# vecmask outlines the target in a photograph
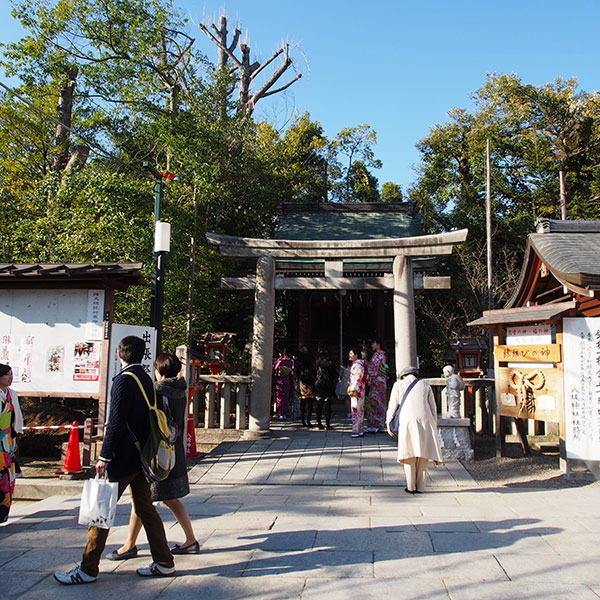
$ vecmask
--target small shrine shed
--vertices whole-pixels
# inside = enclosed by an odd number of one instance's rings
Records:
[[[526,451],[525,420],[559,423],[561,467],[568,472],[578,461],[596,461],[600,459],[600,222],[539,220],[537,233],[529,234],[521,274],[514,294],[503,309],[484,312],[482,317],[468,324],[494,329],[494,360],[496,384],[497,454],[504,455],[504,434],[503,421],[507,418],[515,419]]]

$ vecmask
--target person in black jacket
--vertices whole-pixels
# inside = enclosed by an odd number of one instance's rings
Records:
[[[145,341],[135,336],[127,336],[119,343],[118,354],[123,369],[113,380],[109,415],[100,457],[95,466],[98,474],[107,474],[110,481],[119,482],[118,492],[119,498],[129,485],[136,511],[144,526],[149,543],[153,560],[149,567],[136,569],[139,575],[148,577],[171,576],[175,573],[174,561],[168,546],[162,521],[152,503],[150,485],[143,473],[139,453],[134,443],[130,429],[143,446],[149,434],[147,403],[135,379],[127,375],[127,371],[135,374],[141,383],[148,398],[151,402],[154,394],[153,383],[141,364],[145,349]],[[110,530],[89,526],[88,539],[81,564],[68,572],[54,572],[55,579],[64,585],[91,583],[97,580],[99,562]]]
[[[157,357],[154,363],[157,395],[161,396],[168,404],[169,411],[178,428],[175,450],[176,458],[175,465],[166,479],[151,484],[152,500],[164,502],[174,515],[181,526],[185,535],[185,541],[181,544],[175,544],[171,549],[172,554],[199,554],[199,547],[187,509],[180,499],[190,493],[186,462],[186,454],[184,443],[187,432],[186,426],[188,414],[187,387],[186,380],[179,375],[182,365],[178,357],[171,353],[163,353]],[[125,560],[137,557],[138,553],[136,542],[143,524],[132,507],[127,539],[121,547],[107,557],[111,560]]]
[[[314,390],[317,403],[316,412],[317,422],[319,429],[327,428],[331,429],[330,418],[331,420],[331,403],[335,395],[335,386],[337,377],[334,365],[330,358],[327,350],[323,350],[319,352],[318,357],[315,363],[315,379]],[[322,422],[323,411],[324,413],[326,425],[324,426]]]

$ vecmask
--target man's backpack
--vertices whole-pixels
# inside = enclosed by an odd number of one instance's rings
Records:
[[[132,376],[136,381],[148,406],[149,435],[143,447],[129,426],[127,425],[134,442],[139,452],[143,471],[145,476],[150,483],[161,481],[167,478],[175,464],[175,443],[178,433],[178,428],[168,409],[164,411],[157,406],[156,391],[154,390],[153,401],[151,405],[144,388],[138,377],[129,370],[123,374]]]

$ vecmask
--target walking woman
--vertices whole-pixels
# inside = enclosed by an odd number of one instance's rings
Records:
[[[387,403],[386,392],[387,374],[388,366],[385,352],[381,348],[381,344],[379,340],[373,340],[372,345],[373,354],[368,364],[369,388],[367,403],[366,418],[367,432],[386,432],[386,428],[385,424]]]
[[[352,437],[362,437],[364,434],[364,424],[365,394],[367,378],[368,377],[364,362],[360,357],[360,350],[354,347],[349,350],[349,359],[352,364],[350,372],[350,381],[347,392],[351,402],[352,430]]]
[[[292,384],[294,364],[293,360],[289,357],[287,348],[283,347],[279,353],[279,357],[274,366],[273,373],[275,387],[276,405],[276,413],[280,420],[284,420],[288,415],[290,393],[292,388]]]
[[[15,485],[15,459],[17,448],[17,436],[23,432],[23,419],[18,400],[17,394],[10,387],[13,380],[13,373],[10,365],[0,364],[0,524],[7,521],[13,498]]]
[[[405,492],[413,494],[423,492],[425,487],[429,460],[437,464],[442,463],[442,458],[437,429],[437,410],[431,386],[427,383],[417,378],[418,370],[411,366],[403,369],[399,374],[398,379],[393,386],[387,412],[386,422],[390,436],[394,437],[394,433],[390,425],[398,409],[398,462],[404,465],[406,480]]]
[[[184,532],[185,538],[183,544],[175,544],[171,549],[171,554],[195,554],[199,552],[199,543],[196,539],[186,507],[179,499],[190,493],[187,473],[184,443],[188,413],[187,394],[187,385],[184,378],[178,376],[182,365],[177,355],[166,353],[158,356],[154,363],[156,381],[155,385],[157,396],[163,396],[163,401],[167,403],[172,416],[177,424],[179,432],[175,444],[176,459],[174,468],[165,480],[152,484],[152,500],[164,502],[174,515]],[[136,557],[138,552],[136,543],[142,524],[132,504],[132,510],[129,524],[128,537],[123,546],[107,557],[112,560],[124,560]]]

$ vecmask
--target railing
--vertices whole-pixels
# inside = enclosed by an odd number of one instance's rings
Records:
[[[253,377],[237,375],[200,375],[194,383],[202,385],[203,390],[195,392],[192,405],[194,425],[210,429],[232,429],[245,430],[248,426],[248,412],[249,400]],[[472,420],[475,431],[493,431],[494,392],[494,379],[486,378],[464,378],[465,389],[461,394],[461,415]],[[446,386],[446,378],[429,378],[425,380],[432,386],[439,414],[445,415],[447,408],[443,406],[442,393]]]
[[[217,428],[222,429],[234,428],[241,430],[248,429],[248,413],[249,397],[253,377],[237,375],[200,375],[195,383],[201,384],[204,390],[195,392],[193,400],[193,410],[194,426],[203,425],[207,429]]]

